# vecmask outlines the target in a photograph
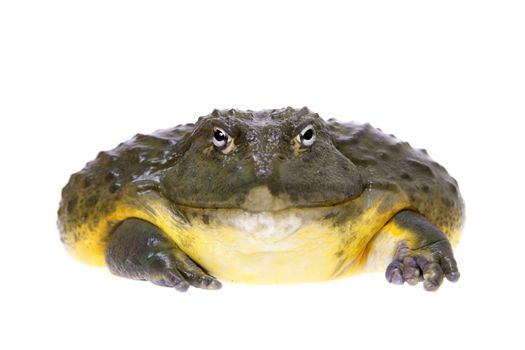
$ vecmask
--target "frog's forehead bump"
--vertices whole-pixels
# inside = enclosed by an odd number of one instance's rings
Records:
[[[215,109],[210,115],[203,117],[202,122],[225,128],[233,136],[243,136],[236,139],[236,145],[241,143],[250,148],[247,157],[252,159],[253,174],[258,178],[266,178],[272,176],[272,166],[275,162],[275,157],[286,158],[293,139],[301,129],[308,124],[314,124],[320,128],[322,120],[317,113],[313,113],[306,107],[299,109],[287,107],[278,109],[266,109],[257,111],[234,109]]]
[[[227,124],[240,123],[254,127],[271,126],[295,125],[309,119],[314,120],[321,120],[318,114],[313,112],[306,107],[298,109],[290,107],[284,107],[286,108],[274,109],[267,109],[256,111],[251,110],[229,109],[215,109],[208,115],[199,118],[199,122],[214,121],[219,120]]]

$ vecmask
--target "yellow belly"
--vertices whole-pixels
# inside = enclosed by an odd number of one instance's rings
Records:
[[[99,265],[104,265],[104,250],[108,235],[114,227],[110,223],[117,223],[129,217],[136,217],[153,223],[169,236],[187,254],[211,274],[224,282],[261,283],[292,283],[328,280],[353,274],[365,268],[372,238],[404,204],[400,201],[385,211],[381,204],[385,201],[394,203],[383,194],[365,196],[344,204],[332,207],[297,208],[271,212],[252,213],[239,209],[199,209],[175,207],[157,197],[144,198],[139,202],[122,203],[113,213],[93,227],[85,224],[77,228],[77,234],[82,230],[90,231],[84,240],[67,245],[73,254],[83,261]]]
[[[204,267],[214,276],[224,281],[254,283],[287,283],[333,279],[338,263],[337,253],[341,250],[343,234],[337,230],[318,223],[303,223],[306,218],[292,214],[286,215],[262,214],[232,215],[231,221],[238,221],[238,225],[220,225],[216,227],[212,225],[198,224],[173,236],[190,256]],[[244,229],[239,226],[243,222],[247,225]]]
[[[191,224],[183,228],[179,227],[166,228],[172,239],[192,258],[214,276],[224,281],[250,283],[292,283],[328,280],[352,274],[359,270],[368,244],[375,233],[384,225],[389,217],[377,218],[377,206],[372,206],[356,220],[336,225],[333,215],[346,208],[327,208],[293,209],[276,212],[250,213],[240,210],[195,210],[186,214]]]

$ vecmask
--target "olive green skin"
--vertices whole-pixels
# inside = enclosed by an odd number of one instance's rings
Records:
[[[248,193],[256,187],[266,186],[274,197],[286,198],[285,208],[329,206],[348,201],[366,191],[391,194],[390,200],[383,203],[385,212],[399,198],[409,198],[411,204],[408,208],[420,213],[447,234],[459,229],[463,221],[464,205],[456,182],[443,167],[432,160],[424,150],[416,150],[409,145],[366,124],[342,123],[332,119],[325,121],[306,108],[297,109],[289,108],[259,111],[215,110],[209,115],[199,118],[196,124],[180,125],[171,129],[158,131],[151,135],[138,135],[111,151],[101,153],[81,171],[73,175],[63,190],[59,213],[59,225],[62,239],[67,246],[85,238],[71,228],[82,222],[88,222],[94,226],[115,208],[116,203],[123,200],[130,202],[144,194],[153,192],[173,203],[173,209],[184,217],[185,208],[243,208]],[[225,154],[212,147],[213,126],[220,127],[233,137],[236,146],[232,152]],[[312,146],[294,150],[293,143],[298,133],[308,124],[314,125],[316,140]],[[350,212],[339,214],[338,220],[343,223],[360,214]],[[119,223],[110,223],[109,227],[116,227]]]
[[[200,119],[189,138],[188,149],[175,165],[167,171],[161,184],[161,191],[173,202],[191,207],[202,208],[239,208],[244,201],[248,192],[257,186],[267,186],[273,196],[289,196],[293,207],[328,205],[344,201],[361,193],[364,187],[359,170],[351,161],[337,150],[333,143],[332,136],[322,119],[305,109],[301,110],[286,109],[277,111],[245,112],[234,110],[213,112],[210,116]],[[210,144],[214,126],[219,126],[233,138],[236,146],[232,153],[226,154],[212,150]],[[313,125],[316,131],[315,147],[303,148],[306,152],[292,153],[293,140],[306,125]]]

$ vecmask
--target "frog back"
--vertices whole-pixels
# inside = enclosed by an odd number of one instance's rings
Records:
[[[386,134],[368,124],[342,123],[330,118],[327,124],[333,136],[334,142],[339,151],[347,157],[360,168],[369,190],[376,190],[394,193],[399,199],[404,201],[403,208],[417,211],[442,230],[455,246],[457,242],[464,219],[464,203],[459,190],[457,181],[448,173],[446,169],[431,158],[426,150],[412,148],[409,143],[401,141],[393,135]]]
[[[125,219],[135,217],[151,221],[156,217],[155,210],[164,210],[165,204],[158,191],[160,178],[164,170],[173,165],[183,152],[184,142],[179,142],[193,130],[194,124],[185,124],[170,129],[160,130],[150,135],[138,134],[128,141],[122,143],[112,150],[100,152],[96,159],[86,164],[84,168],[70,177],[69,181],[62,191],[62,197],[58,212],[58,224],[61,240],[72,254],[85,262],[97,265],[104,265],[104,248],[110,232]]]

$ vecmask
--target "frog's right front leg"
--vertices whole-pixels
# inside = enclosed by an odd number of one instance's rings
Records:
[[[117,227],[111,235],[105,251],[105,260],[111,272],[116,275],[139,280],[148,280],[155,284],[174,288],[180,291],[186,291],[190,286],[206,289],[221,289],[221,283],[213,277],[208,274],[180,249],[156,226],[148,222],[138,219],[127,219]]]

